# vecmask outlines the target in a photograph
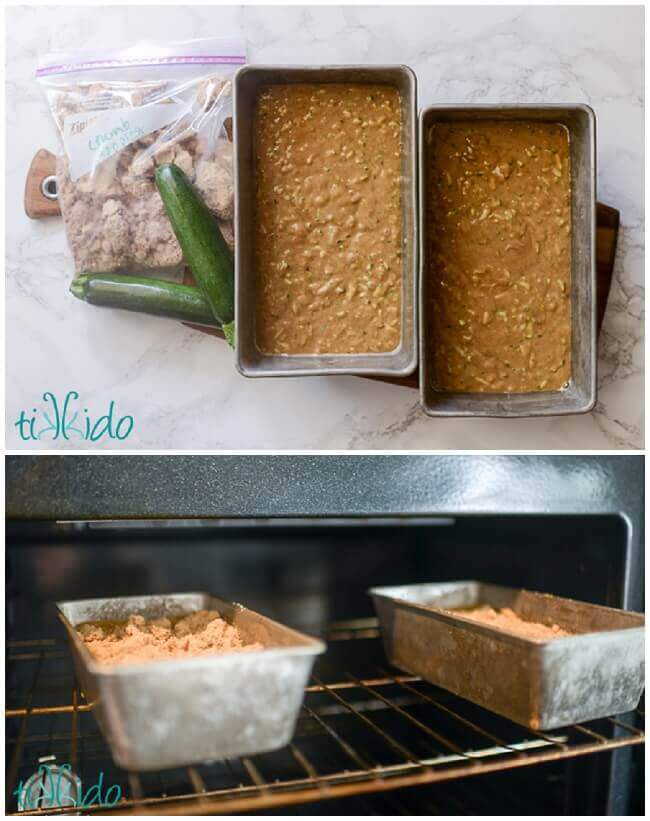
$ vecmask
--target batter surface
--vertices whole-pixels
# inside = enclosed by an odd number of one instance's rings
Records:
[[[385,85],[292,84],[267,86],[257,100],[255,123],[256,149],[256,229],[255,233],[257,345],[262,352],[280,354],[357,353],[388,352],[398,347],[401,337],[401,115],[399,91]]]
[[[558,390],[565,386],[571,375],[571,319],[570,296],[571,244],[570,163],[568,132],[557,123],[488,121],[437,123],[429,130],[428,225],[430,314],[432,318],[431,348],[433,388],[459,392],[520,392]]]

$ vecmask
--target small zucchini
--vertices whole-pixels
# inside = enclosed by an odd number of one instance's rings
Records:
[[[188,285],[148,277],[105,273],[82,273],[71,282],[70,291],[75,297],[97,306],[102,306],[134,311],[210,326],[218,326],[211,309],[199,289]]]
[[[158,166],[155,173],[156,183],[174,231],[193,276],[211,309],[215,319],[222,325],[225,335],[231,345],[234,331],[234,268],[233,257],[211,213],[182,170],[172,163]]]

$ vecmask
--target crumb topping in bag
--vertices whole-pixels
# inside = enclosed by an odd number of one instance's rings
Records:
[[[59,200],[76,272],[171,270],[181,266],[183,256],[155,185],[154,174],[157,166],[168,163],[177,164],[195,185],[217,220],[231,222],[234,208],[234,189],[232,175],[232,148],[221,119],[221,127],[208,126],[211,113],[230,93],[230,82],[222,77],[209,77],[194,85],[189,102],[179,103],[178,86],[172,83],[150,82],[79,83],[54,93],[51,106],[63,136],[77,125],[74,121],[66,127],[66,119],[78,114],[81,133],[88,124],[97,129],[97,119],[107,113],[114,123],[113,111],[125,111],[120,125],[103,133],[90,135],[85,145],[99,145],[109,155],[80,177],[74,172],[69,150],[57,160]],[[144,127],[143,122],[152,122],[151,112],[165,112],[167,107],[172,115],[182,108],[183,117],[132,140]],[[117,141],[129,142],[115,151]]]

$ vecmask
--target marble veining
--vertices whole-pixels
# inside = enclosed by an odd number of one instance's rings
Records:
[[[79,391],[84,406],[99,416],[113,399],[118,414],[130,413],[136,419],[133,434],[123,442],[102,439],[94,448],[301,449],[618,449],[643,447],[644,196],[643,7],[249,7],[16,7],[7,12],[7,241],[6,245],[7,351],[6,443],[8,448],[88,448],[81,441],[21,442],[14,424],[21,411],[41,406],[43,392]],[[136,39],[182,39],[210,34],[245,35],[251,62],[290,63],[407,63],[417,72],[419,103],[526,102],[586,102],[595,108],[598,126],[598,196],[621,211],[621,230],[613,284],[599,346],[599,401],[592,415],[528,420],[431,420],[420,411],[416,392],[354,377],[247,380],[235,373],[230,350],[221,342],[170,321],[85,306],[67,293],[73,265],[60,220],[30,221],[21,210],[25,175],[33,155],[40,146],[57,151],[58,140],[45,99],[33,76],[38,53],[52,49],[108,45]]]

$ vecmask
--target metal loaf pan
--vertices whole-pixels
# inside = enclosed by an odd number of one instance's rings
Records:
[[[391,664],[534,730],[548,730],[636,709],[644,686],[644,615],[533,592],[491,585],[475,581],[446,582],[370,589],[380,622],[385,651]],[[558,625],[577,635],[538,641],[522,638],[449,611],[486,603],[496,608],[509,607],[526,620]]]
[[[247,377],[343,374],[405,376],[413,372],[417,363],[417,193],[417,154],[416,149],[417,119],[416,76],[407,66],[275,66],[256,65],[240,67],[233,79],[233,96],[235,198],[236,358],[238,370]],[[261,352],[257,347],[255,322],[256,282],[254,239],[255,204],[255,175],[254,124],[255,104],[261,87],[283,83],[376,83],[394,86],[400,91],[402,110],[402,317],[401,344],[392,352],[360,354],[272,355]]]
[[[593,409],[596,399],[596,369],[597,347],[596,309],[596,176],[595,114],[587,105],[476,105],[472,106],[431,106],[420,111],[419,126],[420,291],[419,297],[420,363],[420,390],[422,407],[429,416],[528,417],[585,413]],[[432,342],[428,319],[429,303],[428,287],[427,198],[427,176],[429,164],[429,129],[436,122],[485,119],[548,121],[564,125],[569,133],[571,169],[572,225],[571,307],[572,317],[572,374],[568,387],[559,391],[519,393],[468,393],[436,391],[432,388],[429,352]]]
[[[213,760],[273,750],[286,744],[292,736],[306,684],[316,656],[324,651],[325,645],[237,604],[229,603],[207,593],[184,593],[180,594],[71,601],[58,603],[59,615],[69,637],[78,678],[118,766],[141,771],[183,766]],[[73,627],[87,621],[123,620],[135,612],[149,618],[164,616],[174,618],[202,609],[215,609],[240,630],[247,641],[260,641],[264,650],[173,660],[111,666],[95,662]]]

